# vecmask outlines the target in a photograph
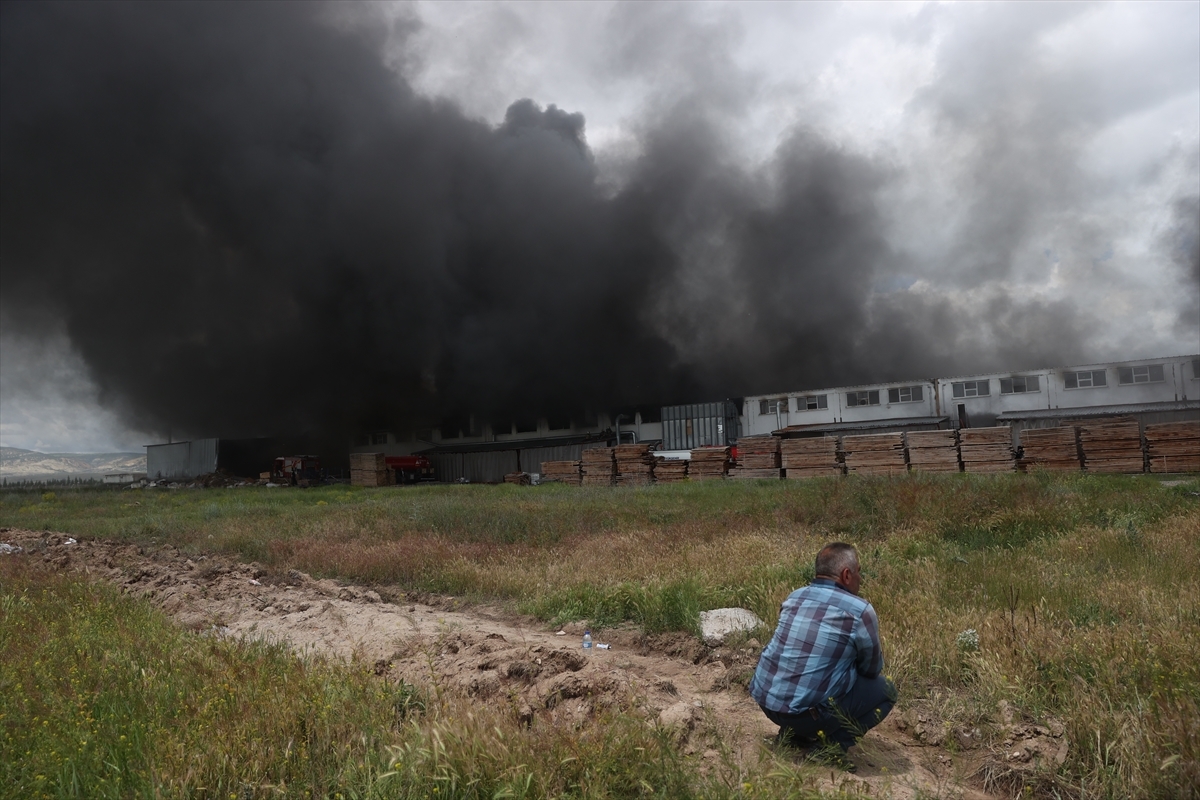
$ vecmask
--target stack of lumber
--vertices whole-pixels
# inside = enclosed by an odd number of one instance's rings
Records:
[[[649,444],[627,444],[615,446],[614,451],[618,485],[628,485],[641,486],[650,484],[653,480],[654,458],[651,454]]]
[[[687,479],[689,463],[688,459],[674,459],[658,458],[654,467],[654,481],[661,483],[681,482]]]
[[[1139,473],[1144,471],[1144,458],[1139,423],[1133,416],[1080,422],[1077,426],[1084,467],[1088,472],[1111,473]]]
[[[581,454],[581,484],[587,486],[612,485],[614,481],[616,464],[612,448],[596,448],[584,449]]]
[[[531,485],[531,478],[529,474],[521,471],[514,472],[505,474],[502,482],[525,486]]]
[[[1061,471],[1077,471],[1081,469],[1081,462],[1078,443],[1078,430],[1072,425],[1052,428],[1036,428],[1023,430],[1019,433],[1022,450],[1022,456],[1018,462],[1018,467],[1023,471],[1034,469]]]
[[[580,461],[544,461],[542,465],[541,482],[561,482],[577,486],[581,484],[582,477],[580,469]]]
[[[395,484],[395,475],[393,471],[387,468],[384,453],[350,453],[351,484],[356,486],[375,487]]]
[[[737,443],[737,462],[735,468],[729,471],[729,477],[741,479],[780,478],[780,439],[772,435],[741,437]]]
[[[910,467],[914,472],[961,472],[961,462],[959,456],[958,432],[952,430],[906,432],[905,437]]]
[[[885,434],[855,435],[842,437],[842,448],[848,473],[864,475],[884,475],[901,474],[908,471],[903,442],[903,433],[887,433]]]
[[[988,473],[1014,471],[1016,467],[1016,460],[1012,440],[1012,429],[1007,426],[981,428],[963,428],[959,430],[960,456],[965,471],[971,473]]]
[[[782,466],[788,479],[798,479],[825,476],[842,475],[844,466],[838,460],[837,436],[824,436],[824,437],[783,439],[780,446]]]
[[[1172,472],[1200,472],[1200,420],[1146,425],[1145,432],[1150,471],[1159,473]]]
[[[689,478],[694,480],[723,479],[726,475],[729,465],[730,448],[727,446],[698,448],[691,450],[691,460],[688,468]]]

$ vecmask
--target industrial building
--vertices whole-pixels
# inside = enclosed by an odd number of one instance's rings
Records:
[[[786,435],[822,435],[836,433],[874,433],[1004,425],[1020,428],[1056,426],[1059,420],[1106,416],[1135,416],[1144,424],[1200,419],[1200,355],[982,374],[786,392],[745,397],[742,420],[743,435],[760,435],[780,432]]]
[[[423,454],[432,462],[438,481],[500,482],[510,472],[540,473],[543,461],[578,461],[583,450],[626,442],[650,442],[658,449],[684,454],[693,448],[734,443],[739,437],[775,434],[792,437],[1010,426],[1018,437],[1021,429],[1057,426],[1061,421],[1114,416],[1133,416],[1143,424],[1200,419],[1200,355],[1192,355],[837,387],[805,389],[670,407],[642,407],[580,415],[583,421],[540,418],[500,425],[468,419],[433,430],[400,437],[382,430],[365,434],[352,444],[351,452],[381,452],[389,456]],[[219,470],[250,477],[268,469],[275,456],[308,452],[321,454],[325,466],[344,467],[346,446],[332,447],[312,439],[204,439],[147,446],[148,478],[182,480]]]

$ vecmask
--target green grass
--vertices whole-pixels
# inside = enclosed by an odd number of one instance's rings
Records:
[[[0,493],[0,524],[233,554],[279,571],[296,568],[318,575],[500,601],[548,620],[589,619],[595,626],[630,621],[649,631],[695,631],[698,610],[729,605],[751,608],[773,627],[782,597],[811,577],[811,559],[822,543],[836,538],[855,542],[863,553],[864,592],[879,612],[890,672],[901,688],[901,703],[932,702],[948,726],[981,727],[996,734],[997,706],[1002,700],[1029,721],[1062,720],[1071,746],[1065,765],[1035,777],[1031,792],[1066,797],[1194,797],[1200,771],[1200,480],[1166,488],[1157,477],[1040,474],[681,484],[632,489],[497,486],[139,491],[64,490],[47,499],[35,492]],[[548,754],[579,743],[535,740],[514,730],[504,746],[533,748],[518,757],[540,764],[530,781],[565,793],[567,784],[547,782]],[[644,780],[676,797],[707,786],[684,760]],[[624,729],[630,715],[619,715],[588,734],[654,747]],[[980,650],[964,654],[955,644],[956,635],[968,628],[979,632]],[[478,764],[461,772],[524,778]],[[70,669],[67,649],[46,662]]]

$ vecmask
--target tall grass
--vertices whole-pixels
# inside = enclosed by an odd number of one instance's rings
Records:
[[[1195,796],[1200,780],[1200,639],[1200,481],[1167,487],[1153,476],[1038,475],[910,477],[903,479],[681,484],[634,489],[456,486],[364,490],[333,487],[307,491],[257,489],[157,492],[61,492],[47,500],[31,493],[0,493],[0,523],[237,554],[278,570],[298,568],[320,575],[503,601],[552,621],[581,617],[603,625],[629,620],[649,630],[695,630],[698,610],[729,605],[751,608],[772,628],[782,598],[810,578],[812,557],[823,542],[840,538],[857,543],[864,557],[864,593],[879,611],[889,666],[905,702],[936,700],[945,723],[995,731],[1001,700],[1030,721],[1062,720],[1070,746],[1066,764],[1038,775],[1034,788],[1066,797]],[[959,632],[978,630],[980,649],[966,653],[955,644]]]
[[[424,696],[405,684],[380,680],[359,664],[296,658],[277,646],[209,638],[177,629],[148,603],[76,577],[39,573],[16,558],[0,562],[0,647],[0,787],[4,796],[27,798],[386,798],[456,798],[817,797],[813,779],[768,761],[746,774],[728,765],[706,773],[676,750],[669,734],[653,727],[632,707],[610,711],[582,727],[524,726],[516,710],[503,703],[487,707],[439,692]]]

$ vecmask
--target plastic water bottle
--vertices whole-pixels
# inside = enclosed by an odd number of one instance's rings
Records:
[[[590,630],[585,630],[583,637],[582,648],[586,650],[592,649],[593,645]]]

